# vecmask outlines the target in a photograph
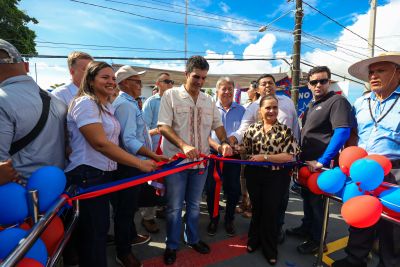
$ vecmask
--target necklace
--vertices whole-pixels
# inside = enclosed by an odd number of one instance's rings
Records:
[[[384,117],[388,116],[387,115],[393,108],[397,102],[400,96],[400,93],[396,98],[395,100],[388,110],[383,114],[376,120],[375,119],[372,112],[371,103],[371,98],[368,98],[368,102],[370,115],[374,123],[374,124],[376,128],[378,124]]]

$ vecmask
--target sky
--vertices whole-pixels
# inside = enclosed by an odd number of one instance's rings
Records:
[[[151,58],[126,60],[114,59],[105,61],[112,63],[179,70],[184,70],[184,60],[167,60],[164,58],[185,58],[185,42],[188,55],[202,55],[209,59],[210,67],[209,73],[218,74],[243,74],[287,72],[290,66],[279,58],[291,61],[293,38],[295,1],[279,0],[270,1],[252,0],[243,1],[195,0],[188,0],[187,37],[185,41],[185,0],[40,0],[21,0],[19,8],[40,21],[36,25],[28,24],[36,33],[36,48],[39,55],[54,55],[67,56],[71,51],[78,50],[87,52],[94,56],[140,58]],[[347,70],[350,65],[369,56],[368,43],[353,32],[367,39],[369,30],[370,8],[368,0],[306,0],[303,5],[304,14],[302,30],[301,60],[311,65],[327,65],[333,72],[349,78]],[[376,27],[376,42],[375,55],[384,51],[380,48],[390,51],[400,51],[400,0],[378,0]],[[30,62],[32,75],[43,89],[58,83],[68,83],[70,79],[65,59],[31,58]],[[349,93],[352,100],[361,94],[363,85],[351,83]],[[250,59],[252,58],[279,59],[260,61],[232,61],[228,59]],[[325,14],[347,28],[346,30],[333,21],[322,15],[318,11]],[[266,32],[258,32],[259,27],[267,25]],[[301,70],[307,72],[310,67],[302,64]],[[334,76],[333,80],[342,81],[346,79]]]

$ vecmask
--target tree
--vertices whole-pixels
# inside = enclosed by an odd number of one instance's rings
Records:
[[[205,93],[211,96],[212,98],[214,95],[214,93],[212,89],[211,88],[207,88],[205,91]]]
[[[35,47],[37,45],[34,41],[36,35],[34,31],[28,28],[27,24],[31,22],[37,25],[38,21],[34,18],[29,16],[23,11],[19,10],[17,6],[20,0],[0,0],[0,38],[8,41],[14,45],[18,50],[22,54],[37,54]]]

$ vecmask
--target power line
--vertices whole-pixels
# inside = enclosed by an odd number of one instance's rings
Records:
[[[341,27],[355,35],[364,40],[370,45],[371,45],[368,40],[360,35],[349,29],[345,26],[339,22],[327,15],[311,5],[304,1],[303,2],[303,3],[320,14],[332,21]],[[387,50],[375,44],[374,45],[374,46],[379,48],[387,52]]]

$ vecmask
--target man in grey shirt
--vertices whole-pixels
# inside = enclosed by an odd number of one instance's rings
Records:
[[[49,95],[51,97],[48,117],[44,127],[36,138],[19,151],[10,156],[10,148],[12,143],[24,137],[34,128],[40,117],[42,112],[43,106],[39,91],[41,90],[31,77],[27,75],[28,65],[24,63],[20,54],[14,46],[4,40],[0,39],[0,146],[0,161],[6,161],[11,159],[14,167],[22,179],[27,179],[37,169],[41,167],[50,165],[64,168],[65,147],[64,136],[64,124],[66,113],[66,106],[53,96]]]

